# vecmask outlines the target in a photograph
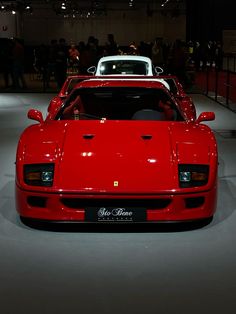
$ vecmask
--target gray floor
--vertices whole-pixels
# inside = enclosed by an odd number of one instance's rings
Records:
[[[236,114],[215,103],[204,96],[192,95],[198,112],[213,110],[216,114],[216,120],[208,124],[215,130],[219,148],[219,192],[217,212],[212,222],[204,228],[180,232],[164,232],[149,230],[142,232],[135,230],[131,232],[82,231],[66,232],[37,230],[26,227],[19,220],[14,207],[14,166],[16,145],[20,134],[27,124],[31,123],[26,117],[27,110],[32,107],[40,109],[46,114],[46,106],[53,95],[37,94],[0,94],[0,101],[0,305],[0,314],[58,314],[73,313],[119,314],[123,313],[140,314],[160,314],[179,313],[183,314],[216,313],[234,314],[236,306],[236,154],[236,138],[230,137],[230,130],[236,130]]]

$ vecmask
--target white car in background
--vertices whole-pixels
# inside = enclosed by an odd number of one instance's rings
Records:
[[[116,55],[112,56],[106,56],[101,58],[98,62],[97,66],[93,66],[88,69],[88,73],[98,76],[109,75],[109,76],[124,75],[130,75],[135,76],[139,75],[146,76],[154,76],[163,73],[163,69],[159,67],[154,67],[150,58],[142,56],[134,55]]]
[[[95,66],[90,67],[87,71],[91,74],[97,77],[105,76],[114,77],[119,76],[123,76],[127,77],[128,76],[137,77],[138,80],[144,77],[152,77],[156,76],[156,79],[161,82],[170,90],[170,86],[165,80],[157,77],[162,73],[163,73],[163,69],[159,67],[154,67],[150,58],[144,56],[132,55],[115,55],[111,56],[106,56],[101,58],[98,62],[97,67]]]

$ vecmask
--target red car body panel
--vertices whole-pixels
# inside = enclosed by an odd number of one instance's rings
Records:
[[[123,204],[128,204],[128,208],[145,207],[146,218],[144,222],[177,221],[186,221],[212,217],[216,209],[217,191],[217,147],[214,135],[208,126],[199,123],[189,117],[177,97],[174,101],[184,117],[183,121],[160,121],[98,120],[54,120],[62,104],[52,106],[46,120],[41,123],[32,125],[26,128],[20,138],[17,150],[16,161],[16,209],[21,217],[53,221],[69,221],[86,222],[85,214],[91,206],[103,208],[111,206],[123,208]],[[209,175],[207,183],[202,186],[180,188],[178,173],[179,164],[209,165]],[[45,164],[50,163],[55,164],[53,186],[36,186],[26,183],[24,177],[24,165]],[[128,80],[130,81],[103,79],[92,79],[80,82],[76,88],[113,87],[119,86],[155,88],[166,90],[160,82]]]

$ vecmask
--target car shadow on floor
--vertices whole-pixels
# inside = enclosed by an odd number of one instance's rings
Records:
[[[21,222],[24,226],[35,229],[40,230],[56,232],[64,232],[71,233],[69,232],[84,233],[163,233],[180,232],[189,231],[205,227],[207,225],[212,221],[212,218],[208,219],[200,220],[202,221],[184,223],[180,222],[176,223],[171,222],[167,223],[159,223],[155,222],[151,223],[77,223],[75,222],[71,223],[65,222],[61,223],[59,222],[55,223],[24,219],[25,218],[21,218]]]

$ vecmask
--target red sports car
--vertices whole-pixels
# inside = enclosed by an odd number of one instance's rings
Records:
[[[154,79],[105,79],[91,78],[80,82],[60,104],[56,102],[50,105],[49,112],[44,121],[41,111],[30,109],[27,117],[38,122],[26,128],[19,140],[16,158],[16,208],[22,220],[27,223],[32,221],[97,223],[172,222],[186,222],[212,218],[216,209],[217,191],[217,172],[218,162],[216,141],[213,133],[209,127],[201,122],[214,119],[214,112],[203,112],[196,120],[193,116],[192,103],[175,96],[162,82]]]

